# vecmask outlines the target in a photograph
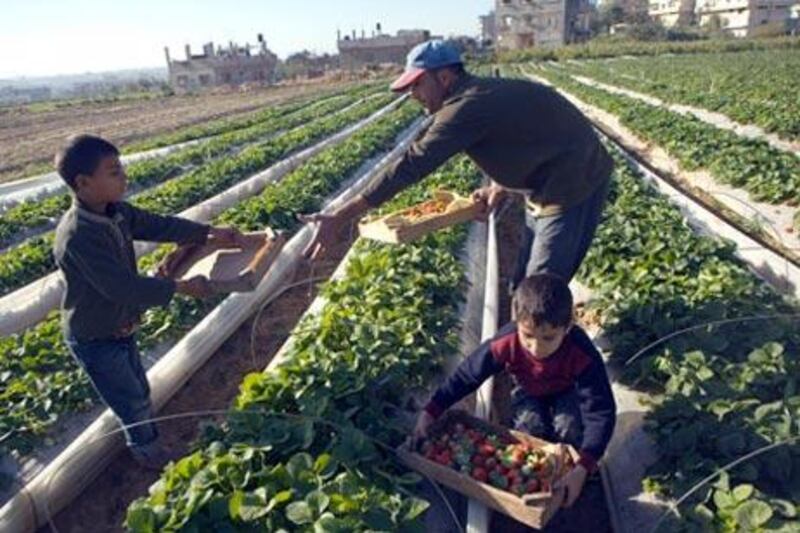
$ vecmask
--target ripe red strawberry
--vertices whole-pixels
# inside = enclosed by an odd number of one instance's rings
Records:
[[[475,467],[472,471],[472,477],[477,480],[483,482],[487,482],[489,475],[485,468],[481,467]]]
[[[478,452],[483,455],[489,457],[487,456],[492,456],[494,455],[496,451],[495,447],[490,444],[486,443],[485,443],[478,446]]]

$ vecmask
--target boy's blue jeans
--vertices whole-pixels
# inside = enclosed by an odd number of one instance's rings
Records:
[[[562,393],[538,398],[531,396],[517,386],[512,392],[513,421],[515,429],[551,442],[561,442],[569,444],[580,450],[583,433],[582,418],[579,405],[579,397],[576,390],[572,388]]]
[[[155,424],[151,423],[140,424],[129,428],[128,425],[134,424],[151,419],[150,390],[145,371],[142,365],[134,336],[124,338],[81,342],[73,338],[67,340],[67,345],[82,368],[87,372],[94,387],[99,395],[121,422],[128,446],[134,448],[146,445],[155,441],[158,435]]]

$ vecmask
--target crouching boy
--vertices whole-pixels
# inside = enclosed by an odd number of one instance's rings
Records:
[[[580,494],[588,474],[595,471],[611,437],[615,423],[615,404],[604,365],[600,355],[584,331],[573,323],[573,300],[568,286],[561,278],[550,274],[536,274],[525,279],[517,288],[512,301],[513,321],[472,353],[438,389],[418,418],[414,433],[415,439],[426,436],[428,428],[446,409],[477,389],[487,378],[504,370],[511,374],[514,384],[511,401],[515,429],[549,441],[566,442],[579,450],[580,459],[573,469],[558,482],[568,490],[564,505],[571,506]]]
[[[137,350],[135,334],[141,313],[150,307],[167,305],[176,292],[196,297],[207,297],[211,292],[207,278],[197,277],[185,281],[143,276],[138,274],[133,239],[159,242],[202,243],[212,238],[223,244],[236,245],[241,242],[241,234],[233,229],[215,228],[176,217],[155,215],[122,201],[127,181],[116,146],[98,137],[83,135],[72,138],[56,157],[56,169],[73,193],[73,203],[57,227],[54,248],[56,262],[64,277],[66,287],[62,303],[62,319],[66,344],[77,361],[86,372],[99,395],[123,425],[126,441],[138,463],[148,468],[159,468],[166,461],[166,454],[157,442],[157,430],[152,422],[149,384]]]

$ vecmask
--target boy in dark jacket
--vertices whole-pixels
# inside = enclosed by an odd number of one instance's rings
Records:
[[[175,293],[205,298],[211,293],[207,278],[199,276],[185,281],[143,276],[138,273],[133,245],[133,239],[161,242],[204,243],[210,238],[233,247],[241,242],[241,235],[236,229],[216,228],[175,217],[158,215],[141,210],[123,201],[127,179],[116,147],[103,139],[88,135],[70,138],[68,144],[56,155],[56,168],[73,193],[73,205],[63,216],[56,230],[54,255],[66,283],[62,306],[63,329],[67,345],[75,358],[88,374],[95,389],[123,425],[127,443],[138,463],[149,468],[159,468],[167,457],[157,441],[157,430],[153,423],[147,422],[151,417],[150,391],[146,375],[138,354],[134,335],[141,313],[150,307],[167,305]]]
[[[567,488],[566,506],[570,506],[580,494],[588,474],[595,471],[611,437],[616,419],[615,404],[602,358],[584,331],[573,323],[573,304],[571,292],[563,278],[550,274],[536,274],[524,279],[515,292],[512,304],[514,321],[470,355],[436,391],[419,417],[414,432],[415,438],[425,437],[428,428],[446,409],[477,389],[490,376],[506,369],[513,377],[512,405],[515,428],[546,440],[565,442],[575,447],[581,456],[579,462],[559,483]]]

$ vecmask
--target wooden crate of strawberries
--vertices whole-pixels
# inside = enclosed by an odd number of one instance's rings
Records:
[[[434,193],[433,199],[396,212],[378,217],[366,218],[359,223],[359,233],[363,237],[390,243],[402,243],[409,242],[431,232],[453,225],[474,219],[481,210],[481,205],[467,198],[452,192],[440,190]]]
[[[398,455],[407,466],[455,490],[519,521],[535,528],[543,528],[561,506],[565,496],[564,489],[554,489],[553,484],[573,466],[579,457],[576,451],[568,445],[551,443],[471,416],[462,411],[447,411],[431,428],[429,436],[412,451],[407,443],[398,448]]]

